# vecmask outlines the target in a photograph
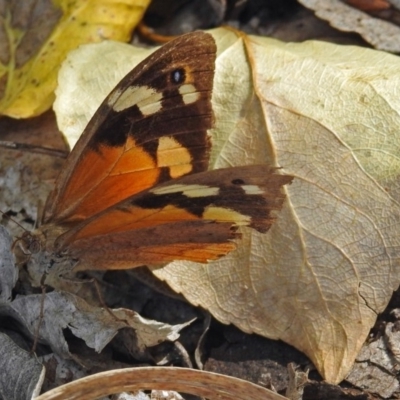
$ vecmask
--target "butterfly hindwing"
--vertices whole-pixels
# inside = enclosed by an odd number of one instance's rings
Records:
[[[165,181],[207,169],[209,146],[207,131],[212,125],[211,93],[212,89],[216,48],[213,37],[200,31],[180,37],[159,49],[130,72],[116,87],[105,100],[92,118],[69,158],[46,205],[44,221],[61,224],[82,221],[133,195]]]
[[[238,237],[237,226],[247,225],[261,232],[267,232],[274,218],[271,212],[279,210],[283,204],[284,195],[281,190],[282,186],[291,181],[293,177],[277,174],[275,170],[265,165],[221,169],[194,174],[159,185],[133,196],[83,223],[60,237],[55,244],[60,251],[68,251],[71,257],[81,260],[81,268],[88,269],[92,264],[97,268],[126,268],[146,264],[158,264],[180,259],[204,262],[218,258],[233,249],[236,245],[231,241]]]

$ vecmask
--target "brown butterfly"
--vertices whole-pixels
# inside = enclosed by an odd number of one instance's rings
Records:
[[[207,131],[212,127],[213,117],[211,101],[216,53],[216,45],[211,35],[200,31],[182,36],[159,49],[128,73],[107,97],[91,119],[67,161],[46,204],[41,227],[32,233],[23,235],[23,245],[37,261],[49,267],[55,264],[62,264],[73,270],[90,269],[124,269],[147,264],[156,265],[175,260],[189,260],[203,263],[219,258],[235,248],[234,239],[240,237],[237,227],[245,224],[261,232],[266,232],[273,221],[271,211],[280,209],[284,199],[281,187],[293,178],[276,173],[276,169],[266,165],[247,166],[207,171],[210,147]]]

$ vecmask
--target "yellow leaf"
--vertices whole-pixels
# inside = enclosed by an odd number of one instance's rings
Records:
[[[400,216],[398,179],[400,168],[398,156],[400,116],[400,61],[398,57],[374,50],[312,41],[300,44],[283,43],[276,40],[251,36],[225,29],[211,31],[217,41],[218,53],[213,98],[216,126],[212,133],[213,152],[212,161],[214,168],[247,164],[268,163],[282,168],[282,172],[295,176],[293,184],[286,187],[288,198],[275,223],[266,235],[245,227],[237,250],[218,261],[206,265],[184,262],[175,262],[152,271],[190,301],[207,309],[220,321],[237,325],[242,330],[285,341],[306,353],[329,382],[339,382],[347,375],[378,314],[382,312],[399,283],[400,271]],[[90,66],[94,63],[95,46],[99,46],[98,54],[115,62],[104,68],[114,74],[96,72],[104,86],[100,98],[95,100],[91,113],[120,78],[114,75],[121,59],[119,49],[131,57],[134,51],[129,46],[104,44],[91,46]],[[58,103],[65,104],[62,131],[77,121],[77,117],[69,105],[78,100],[72,88],[73,77],[60,79],[73,95],[69,104],[60,87]],[[76,51],[78,64],[71,59],[64,67],[79,76],[79,90],[86,79],[94,87],[94,75],[84,67],[84,48]],[[83,105],[75,104],[75,110],[81,110]],[[81,121],[81,131],[87,119]]]
[[[0,37],[5,37],[0,46],[0,98],[0,114],[18,118],[25,118],[37,115],[48,109],[53,104],[58,69],[68,52],[83,43],[92,42],[98,42],[105,39],[112,39],[124,41],[129,40],[131,31],[140,20],[150,0],[76,0],[72,1],[62,0],[43,0],[35,3],[33,9],[29,8],[30,3],[15,0],[6,4],[0,28]]]

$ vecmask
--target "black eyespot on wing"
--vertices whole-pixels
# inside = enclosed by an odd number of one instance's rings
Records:
[[[175,84],[180,84],[184,82],[186,78],[185,70],[182,68],[178,68],[171,72],[171,82]]]

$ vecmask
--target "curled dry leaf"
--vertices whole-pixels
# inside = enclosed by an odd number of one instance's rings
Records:
[[[131,0],[125,1],[103,0],[99,1],[89,0],[77,0],[73,1],[61,0],[54,1],[46,0],[31,2],[21,0],[5,1],[0,9],[0,90],[0,114],[11,116],[17,118],[25,118],[40,114],[49,108],[53,102],[58,68],[68,52],[83,43],[96,42],[106,39],[127,41],[133,28],[141,19],[150,0]]]
[[[67,384],[40,395],[36,400],[61,400],[67,398],[71,400],[86,399],[94,399],[111,394],[124,391],[134,391],[140,389],[174,390],[203,397],[212,400],[249,400],[284,400],[285,398],[258,385],[236,378],[204,371],[182,368],[168,367],[140,367],[138,368],[129,368],[109,371],[92,375]]]
[[[255,37],[224,29],[212,31],[217,42],[218,52],[213,98],[216,126],[212,133],[214,168],[238,165],[265,163],[281,167],[283,172],[295,176],[293,183],[286,188],[287,200],[275,223],[266,235],[244,228],[237,250],[218,261],[205,265],[183,262],[175,262],[152,271],[194,304],[208,309],[216,318],[225,323],[233,323],[243,330],[287,342],[304,352],[311,358],[322,375],[330,382],[339,382],[347,375],[378,313],[382,311],[399,283],[400,207],[396,200],[400,193],[398,179],[400,164],[397,154],[399,145],[400,105],[400,62],[397,57],[369,49],[315,42],[287,44],[271,39]],[[101,97],[93,100],[95,109],[119,78],[113,74],[109,79],[99,69],[105,65],[92,58],[96,51],[90,50],[87,61],[90,66],[98,65],[98,71],[83,66],[87,47],[74,52],[79,64],[73,62],[72,55],[64,69],[73,69],[79,78],[79,84],[98,75],[104,84]],[[67,100],[74,78],[60,75],[60,84],[67,89],[59,88],[58,113],[64,103],[62,120],[70,127],[74,121],[82,122],[76,98]],[[117,52],[132,54],[133,48],[120,44],[104,43],[98,46],[102,61],[109,50],[115,62],[107,69],[116,69]]]
[[[396,53],[400,53],[400,27],[389,22],[372,17],[365,12],[361,11],[346,4],[340,0],[326,0],[322,1],[316,0],[299,0],[300,3],[306,7],[315,11],[316,16],[324,20],[328,21],[331,26],[341,31],[350,32],[355,32],[362,36],[364,40],[373,45],[376,49],[388,51]],[[366,3],[364,0],[360,3]]]

